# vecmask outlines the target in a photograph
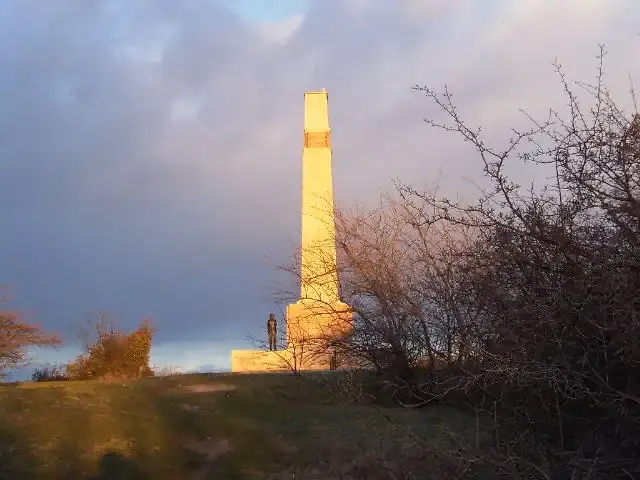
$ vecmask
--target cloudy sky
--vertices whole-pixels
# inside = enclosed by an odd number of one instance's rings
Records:
[[[607,80],[615,95],[627,103],[630,78],[640,85],[640,2],[634,0],[139,0],[3,0],[0,5],[0,282],[13,296],[10,308],[23,310],[28,318],[62,334],[70,345],[55,352],[35,352],[38,360],[64,361],[78,354],[72,329],[98,310],[108,310],[126,328],[134,327],[144,315],[151,315],[158,329],[152,362],[186,368],[228,369],[230,349],[249,347],[248,333],[261,333],[267,314],[275,308],[270,282],[278,277],[273,266],[286,263],[298,245],[303,91],[324,88],[329,90],[336,196],[342,205],[375,200],[395,177],[417,186],[431,184],[438,176],[445,192],[469,192],[469,179],[478,178],[481,165],[466,145],[426,126],[421,119],[436,115],[433,105],[410,89],[417,84],[438,88],[448,84],[461,110],[472,123],[484,125],[495,141],[508,137],[508,127],[521,121],[519,107],[540,115],[563,100],[551,64],[558,57],[571,79],[594,79],[599,42],[608,45]]]

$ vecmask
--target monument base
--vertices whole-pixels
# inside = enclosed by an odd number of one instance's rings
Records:
[[[233,350],[231,353],[231,369],[232,373],[289,372],[312,370],[329,370],[331,367],[331,357],[328,353],[309,355],[305,356],[305,352],[293,346],[286,349],[273,351],[253,350]]]
[[[255,372],[282,371],[286,370],[286,363],[285,359],[288,358],[288,352],[285,350],[272,351],[254,350],[232,350],[231,355],[231,372],[243,372],[248,373]]]
[[[331,337],[344,335],[349,333],[352,327],[352,314],[349,306],[341,302],[335,302],[331,305],[322,304],[316,301],[301,300],[297,303],[288,305],[286,311],[288,348],[274,351],[254,350],[232,350],[231,355],[231,372],[239,372],[302,371],[334,370],[342,368],[329,347]]]

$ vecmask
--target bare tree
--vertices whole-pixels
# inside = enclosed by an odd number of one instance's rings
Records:
[[[447,114],[449,123],[427,120],[434,127],[459,135],[476,149],[492,186],[472,206],[450,201],[406,186],[401,189],[405,198],[430,205],[430,222],[442,222],[474,228],[479,233],[469,258],[473,260],[467,273],[469,291],[466,301],[480,313],[471,333],[480,368],[465,371],[465,392],[475,391],[479,410],[493,418],[495,453],[514,476],[548,478],[634,478],[640,474],[637,453],[640,449],[640,323],[637,318],[640,307],[640,118],[633,94],[634,110],[626,112],[614,102],[603,82],[603,47],[599,59],[599,71],[595,84],[570,83],[559,65],[555,65],[567,102],[567,115],[552,111],[543,122],[530,117],[531,129],[514,132],[506,147],[499,149],[486,145],[480,129],[472,129],[461,118],[448,90],[440,94],[428,88],[415,88]],[[547,184],[522,187],[510,179],[504,169],[515,160],[529,163],[555,174]],[[585,98],[591,106],[582,107]]]
[[[6,377],[8,370],[19,368],[28,365],[29,361],[28,353],[30,347],[37,346],[55,346],[62,343],[57,335],[43,333],[40,327],[36,325],[31,325],[23,322],[19,313],[15,312],[6,311],[0,313],[0,379]],[[0,298],[0,305],[8,299]]]
[[[473,240],[473,230],[462,226],[424,222],[428,218],[427,203],[420,204],[398,195],[386,195],[377,209],[338,209],[334,213],[338,262],[329,252],[328,258],[314,258],[315,270],[337,269],[341,303],[323,302],[316,311],[310,311],[309,315],[340,319],[348,312],[352,322],[349,329],[342,332],[329,321],[314,339],[317,351],[331,351],[339,362],[352,368],[372,368],[397,390],[401,384],[407,392],[428,391],[427,382],[417,374],[420,369],[431,375],[436,365],[459,363],[469,355],[471,336],[468,331],[479,313],[461,300],[466,289],[462,275],[457,275],[469,261],[464,254]],[[285,267],[290,273],[300,275],[299,256],[292,266]],[[410,394],[413,403],[425,401]],[[325,250],[318,249],[317,256],[327,255]],[[288,302],[292,297],[284,295]]]
[[[492,446],[485,457],[472,459],[517,478],[637,478],[640,474],[640,321],[640,118],[633,93],[630,112],[618,107],[604,83],[603,60],[605,53],[601,48],[598,75],[594,84],[568,81],[560,65],[555,65],[567,103],[567,113],[552,111],[542,122],[525,113],[531,128],[511,131],[511,139],[502,149],[488,146],[480,129],[471,128],[462,119],[446,87],[443,94],[422,86],[415,88],[446,114],[447,122],[427,121],[432,127],[456,134],[476,149],[490,187],[471,202],[452,201],[408,185],[398,185],[398,194],[373,211],[338,211],[335,215],[340,297],[354,312],[352,331],[328,344],[360,366],[375,367],[386,383],[405,393],[400,401],[418,406],[437,400],[474,407],[483,423],[489,421]],[[522,161],[553,175],[547,182],[523,187],[510,178],[505,169]],[[433,373],[439,362],[448,368],[442,375]],[[299,275],[299,264],[285,269]],[[326,268],[337,268],[329,257]],[[419,375],[426,368],[427,379]]]

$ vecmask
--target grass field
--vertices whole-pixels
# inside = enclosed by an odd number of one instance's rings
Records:
[[[0,479],[197,479],[271,479],[390,478],[383,471],[393,463],[401,469],[410,464],[426,475],[416,478],[439,478],[427,474],[432,468],[416,438],[442,442],[442,427],[461,433],[474,427],[464,415],[444,408],[432,408],[420,411],[378,408],[365,402],[348,402],[324,388],[316,377],[303,380],[296,389],[297,379],[289,375],[181,375],[170,377],[160,377],[125,383],[106,383],[98,381],[7,385],[0,387]]]

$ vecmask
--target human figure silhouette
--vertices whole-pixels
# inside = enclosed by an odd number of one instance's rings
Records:
[[[274,313],[271,313],[267,322],[267,329],[269,345],[269,350],[273,351],[276,350],[277,323]]]

